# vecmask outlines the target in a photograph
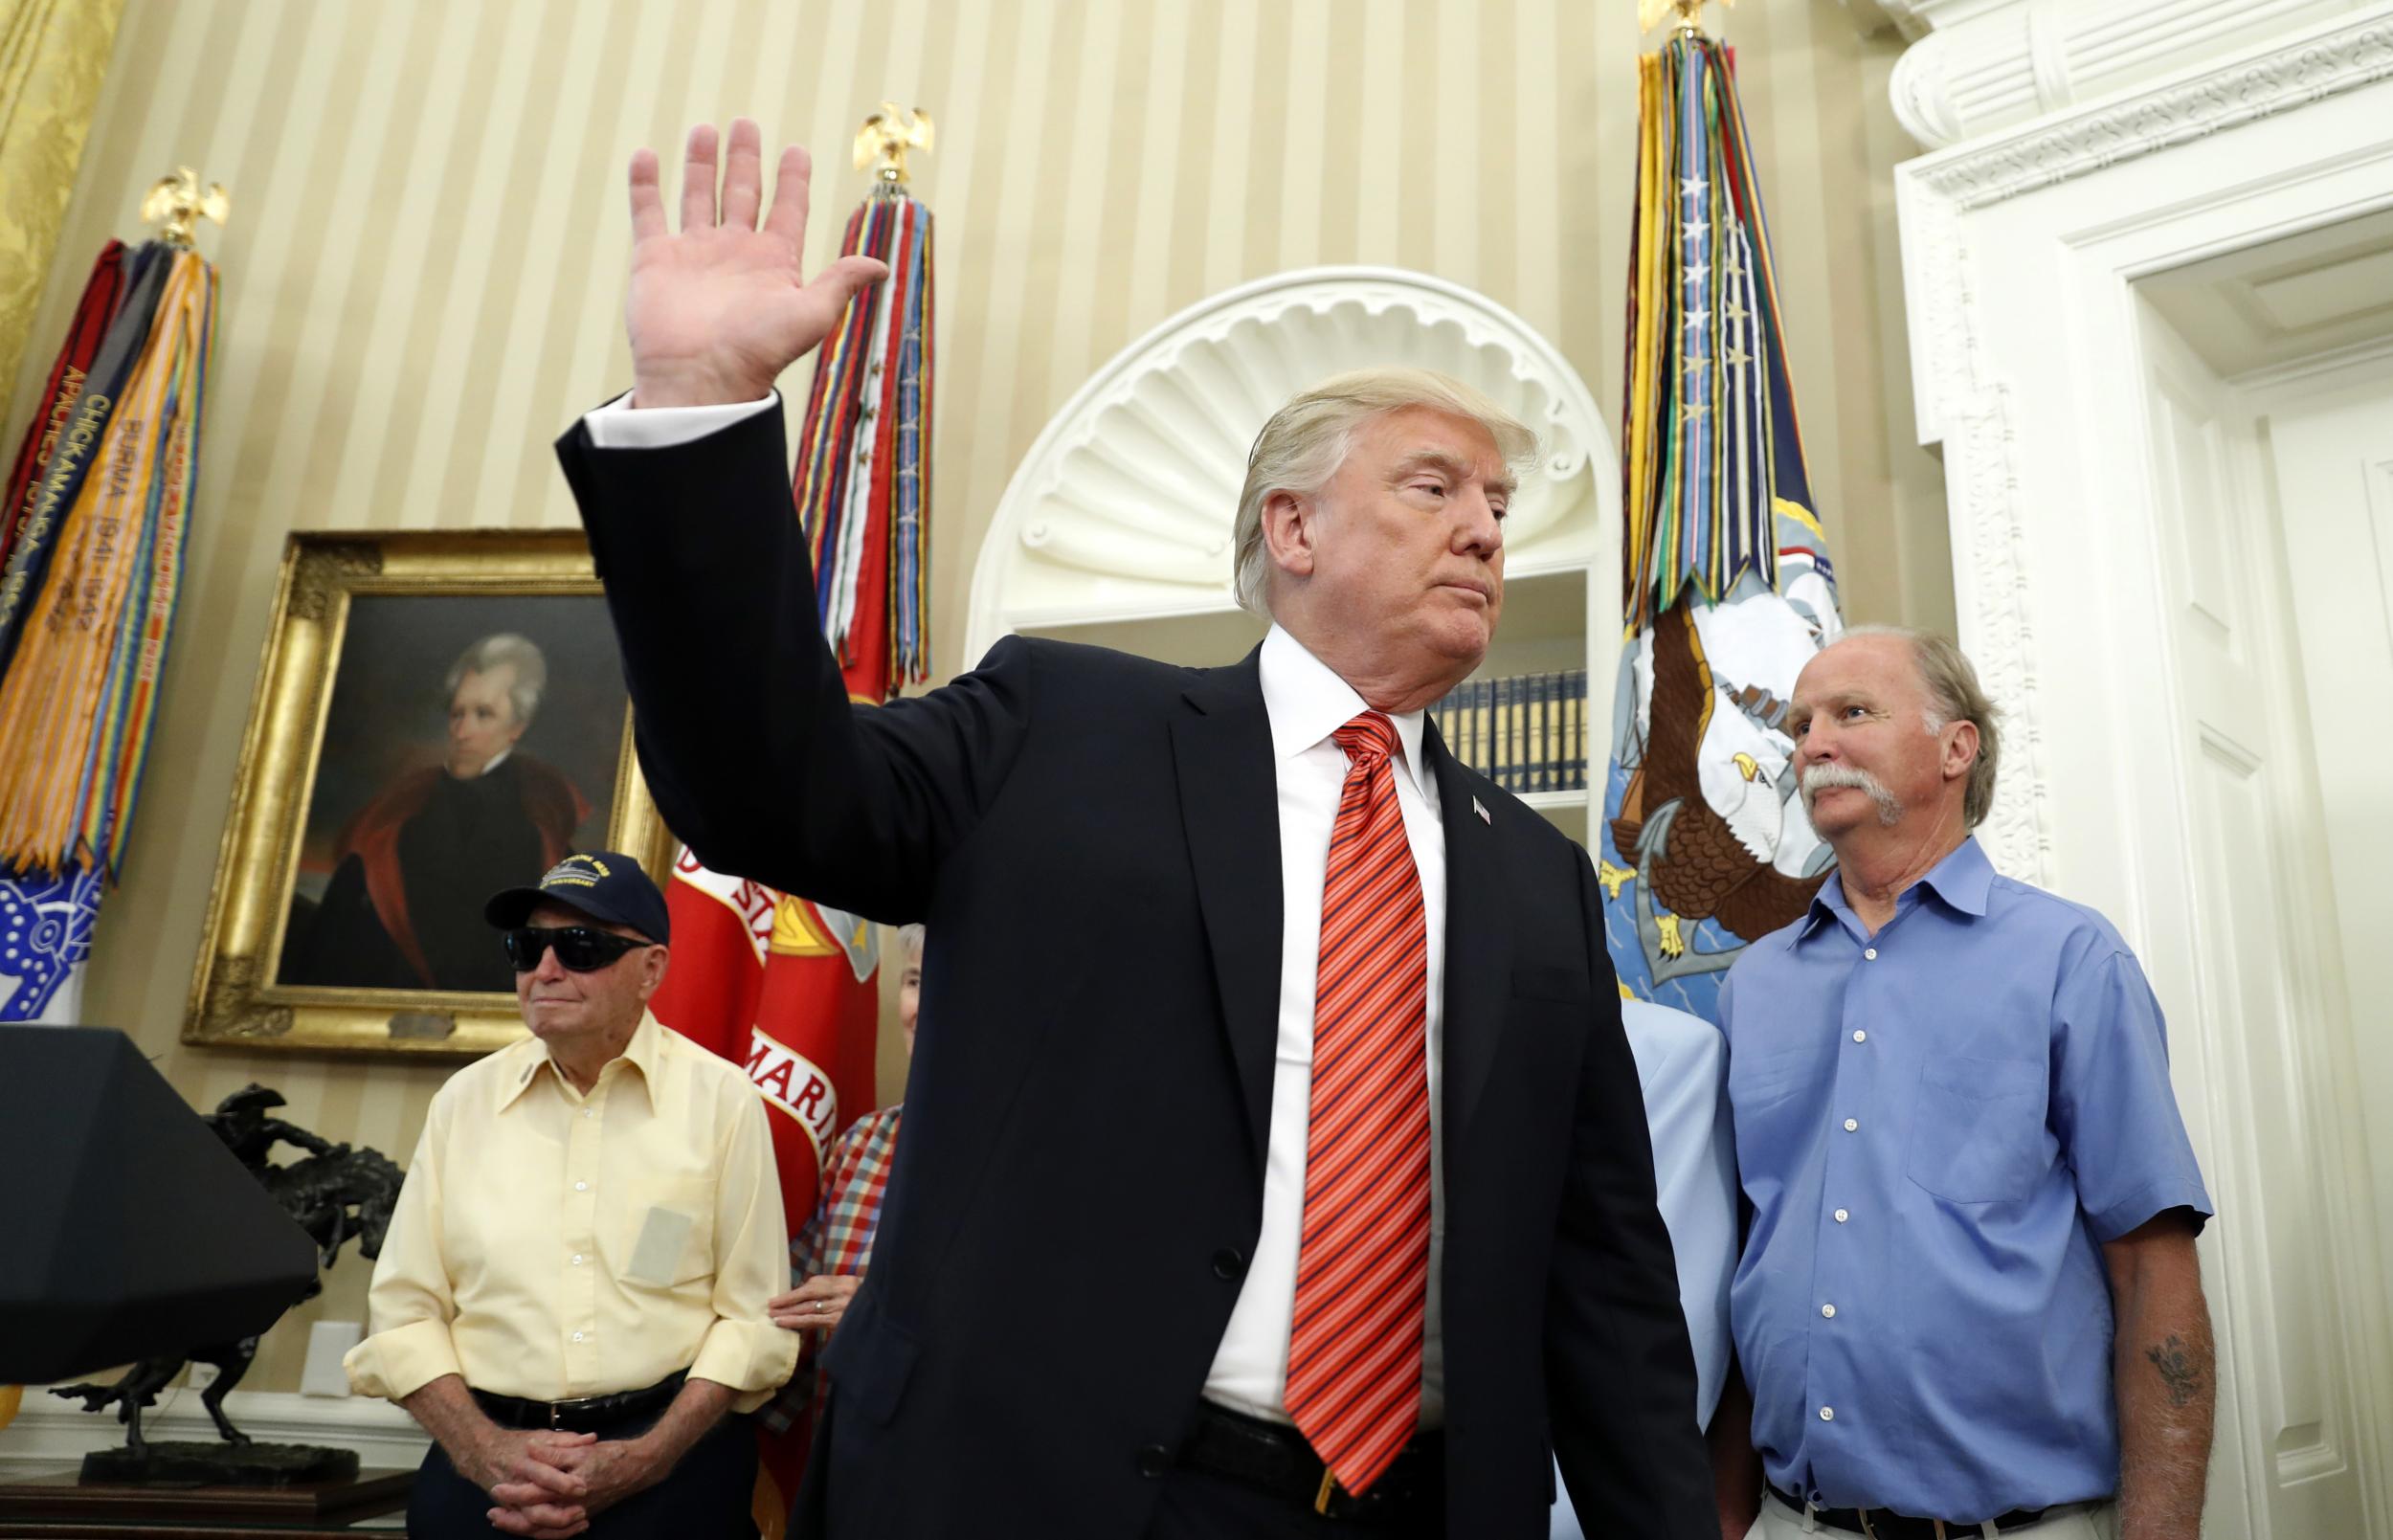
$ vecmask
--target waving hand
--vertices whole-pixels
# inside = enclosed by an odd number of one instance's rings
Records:
[[[886,265],[866,257],[842,257],[805,282],[799,264],[808,215],[810,159],[794,145],[781,151],[770,206],[757,223],[763,190],[759,128],[750,119],[731,124],[718,202],[718,134],[710,123],[694,127],[687,137],[679,234],[671,230],[661,197],[658,156],[646,147],[636,152],[629,167],[634,243],[626,317],[633,357],[636,407],[681,406],[753,401],[766,395],[782,370],[816,346],[839,324],[852,296],[886,276]]]

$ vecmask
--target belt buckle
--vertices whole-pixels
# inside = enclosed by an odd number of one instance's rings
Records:
[[[598,1404],[610,1398],[603,1396],[591,1396],[546,1402],[548,1415],[548,1425],[551,1430],[562,1430],[562,1418],[569,1414],[579,1415],[596,1410]]]

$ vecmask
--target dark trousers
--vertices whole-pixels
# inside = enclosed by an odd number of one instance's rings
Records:
[[[749,1417],[728,1416],[694,1446],[664,1480],[593,1517],[586,1535],[593,1540],[756,1540],[757,1532],[751,1514],[757,1462],[755,1433]],[[475,1540],[505,1532],[492,1528],[486,1516],[494,1504],[488,1495],[458,1473],[444,1451],[436,1441],[421,1464],[408,1507],[408,1533],[412,1540]],[[652,1418],[605,1433],[602,1438],[636,1438]]]
[[[1446,1530],[1443,1503],[1428,1503],[1394,1522],[1368,1524],[1326,1518],[1285,1497],[1264,1492],[1223,1476],[1183,1465],[1167,1472],[1145,1540],[1443,1540]]]

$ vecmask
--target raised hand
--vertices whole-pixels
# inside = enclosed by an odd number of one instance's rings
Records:
[[[687,138],[680,234],[670,231],[660,190],[659,160],[650,148],[636,151],[629,169],[634,241],[626,316],[634,365],[634,407],[705,405],[753,401],[767,394],[781,372],[832,333],[856,292],[886,276],[886,265],[866,257],[842,257],[806,282],[799,263],[807,220],[811,164],[805,150],[793,145],[780,155],[771,205],[757,226],[762,192],[760,132],[754,121],[739,118],[731,125],[718,203],[718,135],[710,123],[694,127]]]

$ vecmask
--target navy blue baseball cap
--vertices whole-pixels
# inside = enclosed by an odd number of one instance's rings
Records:
[[[535,906],[544,902],[562,904],[597,920],[628,926],[649,941],[669,943],[669,915],[664,897],[636,859],[616,851],[568,854],[543,876],[537,885],[505,889],[487,900],[484,912],[486,921],[503,931],[523,926]]]

